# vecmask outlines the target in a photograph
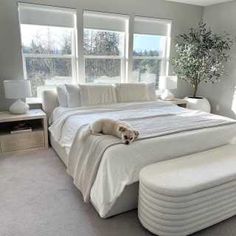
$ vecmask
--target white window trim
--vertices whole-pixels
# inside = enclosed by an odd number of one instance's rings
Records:
[[[122,56],[116,55],[118,56],[112,55],[87,55],[85,54],[83,55],[84,59],[84,64],[86,59],[110,59],[119,60],[121,61],[120,68],[120,82],[125,82],[126,80],[126,63],[125,52],[126,48],[126,44],[125,42],[124,44],[124,56]],[[124,43],[125,41],[126,40],[125,35],[127,34],[124,34]],[[114,30],[113,32],[115,32]],[[86,82],[86,79],[85,80]]]
[[[69,54],[61,54],[63,55],[57,54],[38,54],[22,53],[25,55],[22,55],[26,58],[42,58],[51,59],[55,58],[64,59],[72,59],[73,57],[73,55]]]
[[[24,7],[30,7],[35,6],[37,9],[37,7],[44,8],[50,11],[51,10],[56,10],[64,12],[68,12],[72,14],[74,14],[74,18],[75,22],[74,23],[74,27],[66,27],[52,26],[48,25],[48,27],[57,27],[63,29],[63,28],[68,29],[72,29],[72,33],[71,40],[72,40],[71,45],[71,54],[48,54],[24,53],[23,50],[23,46],[21,30],[20,13],[18,13],[20,31],[21,49],[22,58],[23,66],[23,71],[24,79],[28,78],[26,66],[26,58],[34,58],[51,59],[55,58],[62,59],[71,59],[72,77],[72,83],[75,83],[79,81],[78,76],[78,59],[77,61],[78,55],[78,50],[77,29],[77,15],[78,15],[75,9],[66,8],[54,7],[44,5],[27,3],[18,3],[18,8],[23,6]],[[34,25],[37,26],[42,26],[40,25]]]
[[[85,60],[88,59],[117,59],[121,60],[120,73],[120,82],[123,83],[127,82],[128,78],[128,72],[127,74],[128,66],[128,62],[127,64],[128,59],[129,37],[128,38],[129,32],[129,28],[130,16],[126,15],[123,15],[115,13],[102,12],[90,11],[84,10],[83,12],[83,16],[88,12],[93,12],[94,14],[98,13],[99,14],[103,14],[108,16],[121,17],[125,19],[126,20],[125,24],[125,31],[108,30],[102,29],[104,30],[90,28],[86,28],[82,27],[83,29],[83,33],[81,37],[82,37],[82,41],[83,43],[84,35],[84,30],[91,30],[104,31],[111,32],[124,33],[124,46],[123,51],[124,49],[123,55],[116,55],[118,56],[112,55],[86,55],[83,49],[82,53],[80,49],[79,54],[83,59],[84,66],[83,71],[84,69],[84,77],[82,81],[82,82],[86,82],[85,65]]]
[[[133,61],[139,59],[161,60],[161,69],[160,74],[164,76],[167,76],[169,72],[169,64],[170,54],[171,40],[172,20],[167,19],[151,18],[139,16],[134,16],[133,19],[132,29],[134,29],[135,19],[140,19],[146,21],[161,21],[169,25],[168,26],[167,32],[168,31],[166,38],[165,47],[163,54],[165,56],[134,56],[133,53],[133,41],[132,43],[132,47],[130,47],[130,55],[132,55],[131,64],[130,63],[131,67],[130,74],[132,77],[133,67]],[[132,32],[132,41],[136,33]],[[158,34],[145,34],[145,33],[142,35],[154,35],[158,36]],[[139,34],[141,34],[142,33],[137,33]]]
[[[136,59],[146,59],[161,60],[165,60],[166,58],[167,57],[155,56],[133,56],[134,61]]]
[[[125,58],[121,56],[106,55],[84,55],[84,58],[87,59],[121,59],[121,60]]]
[[[123,15],[111,12],[99,12],[104,14],[113,15],[120,15],[126,17],[126,25],[124,35],[124,55],[120,56],[106,55],[88,55],[84,54],[83,44],[84,34],[84,30],[85,30],[83,22],[84,20],[84,12],[89,10],[83,9],[75,9],[57,8],[63,11],[67,10],[75,14],[75,22],[73,30],[72,39],[72,55],[61,55],[53,54],[55,55],[41,54],[31,54],[23,53],[22,49],[23,68],[24,72],[24,77],[27,78],[27,75],[25,59],[30,58],[67,58],[72,60],[72,78],[74,83],[85,83],[85,59],[117,59],[121,60],[121,82],[126,83],[132,81],[133,64],[133,60],[140,59],[154,59],[163,61],[161,67],[164,71],[160,72],[164,75],[168,75],[169,69],[169,61],[171,45],[171,38],[172,20],[167,19],[153,18],[143,16],[129,15]],[[146,20],[150,20],[150,19],[164,22],[169,23],[168,33],[164,57],[162,56],[133,56],[133,46],[134,28],[135,18],[139,18],[138,17]],[[43,5],[35,4],[36,8],[38,6],[42,7]],[[49,5],[44,7],[47,9],[50,9]],[[97,12],[93,11],[95,13]]]

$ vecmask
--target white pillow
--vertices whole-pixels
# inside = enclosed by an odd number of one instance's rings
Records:
[[[117,98],[118,102],[134,102],[145,101],[149,101],[150,99],[149,95],[148,88],[147,84],[143,83],[118,83],[120,84],[116,84],[116,90]]]
[[[66,84],[67,95],[68,107],[72,108],[73,107],[77,107],[81,106],[80,89],[78,85],[68,84]]]
[[[91,85],[79,85],[80,87],[81,102],[82,106],[102,105],[105,104],[112,104],[117,102],[115,88],[113,85],[95,85],[89,84]]]
[[[68,105],[67,97],[67,93],[65,85],[60,85],[55,89],[57,89],[58,101],[60,106],[63,107],[67,107]]]
[[[147,83],[146,86],[147,86],[149,99],[151,101],[155,101],[157,98],[156,94],[156,90],[155,83]]]

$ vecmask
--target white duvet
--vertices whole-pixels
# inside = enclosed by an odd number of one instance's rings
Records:
[[[121,144],[113,146],[106,150],[102,158],[90,195],[91,200],[93,204],[98,211],[101,217],[105,217],[126,186],[138,181],[138,175],[140,170],[145,166],[152,163],[173,158],[183,155],[204,150],[228,143],[234,137],[236,130],[236,124],[207,128],[177,133],[169,135],[137,141],[131,145],[127,146]],[[106,110],[113,113],[112,118],[116,119],[135,118],[139,117],[144,118],[151,115],[169,116],[171,115],[184,114],[187,116],[199,112],[186,110],[173,105],[160,102],[144,102],[146,103],[116,104],[107,106],[71,109],[56,110],[53,117],[54,121],[50,129],[50,131],[56,141],[65,147],[70,147],[74,139],[79,128],[86,123],[103,117],[102,111]],[[218,118],[220,117],[211,115],[211,119]],[[229,118],[220,118],[233,122]]]

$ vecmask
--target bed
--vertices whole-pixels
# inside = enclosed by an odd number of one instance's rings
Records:
[[[228,118],[192,111],[178,107],[172,104],[164,103],[159,101],[131,103],[78,108],[63,108],[58,106],[57,94],[54,92],[45,91],[43,107],[45,111],[50,119],[50,141],[52,146],[65,165],[69,174],[73,177],[75,185],[80,189],[80,184],[79,179],[76,183],[75,171],[82,166],[78,165],[77,154],[81,149],[79,141],[79,130],[94,119],[110,116],[119,119],[125,118],[133,121],[138,115],[139,119],[138,125],[141,125],[144,137],[130,145],[127,146],[113,140],[112,145],[108,145],[102,153],[101,159],[98,163],[89,193],[89,200],[103,219],[112,216],[137,208],[138,192],[138,179],[140,170],[145,166],[157,162],[175,158],[185,155],[206,150],[233,142],[236,132],[236,125],[235,121]],[[152,125],[153,130],[159,130],[152,136],[147,134],[152,131],[146,126],[142,126],[143,120],[147,120],[147,113]],[[169,122],[171,128],[159,129],[164,125],[165,120]],[[191,122],[183,122],[191,116]],[[156,120],[157,119],[159,123],[155,129]],[[89,170],[90,166],[83,165]],[[87,176],[85,171],[81,174]],[[106,137],[109,142],[111,138]],[[178,122],[178,126],[174,123]]]

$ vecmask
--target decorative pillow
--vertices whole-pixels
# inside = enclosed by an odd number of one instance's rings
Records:
[[[68,107],[72,108],[73,107],[77,107],[81,106],[80,89],[78,85],[68,84],[66,84],[67,95]]]
[[[87,85],[78,85],[80,86],[81,102],[82,106],[102,105],[105,104],[112,104],[117,102],[115,88],[113,85],[96,85],[91,84]]]
[[[155,101],[157,98],[156,94],[156,90],[155,83],[147,83],[146,86],[147,86],[149,99],[151,101]]]
[[[60,106],[63,107],[68,107],[67,94],[67,93],[65,85],[60,85],[55,89],[57,89],[58,101]]]
[[[134,102],[145,101],[149,101],[150,99],[149,95],[148,90],[147,84],[143,83],[118,83],[120,84],[116,84],[116,90],[117,98],[118,102]]]

